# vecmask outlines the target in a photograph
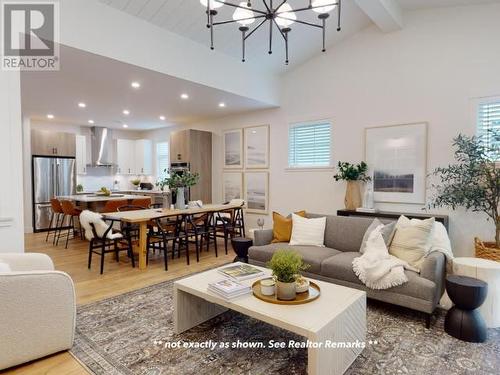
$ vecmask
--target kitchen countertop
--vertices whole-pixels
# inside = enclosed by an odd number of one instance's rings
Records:
[[[82,194],[78,195],[60,196],[56,198],[63,200],[71,200],[77,202],[89,203],[96,202],[102,202],[116,200],[124,200],[141,199],[150,198],[150,196],[140,195],[136,195],[124,194],[112,193],[115,194],[119,194],[116,196],[98,196],[94,194]]]

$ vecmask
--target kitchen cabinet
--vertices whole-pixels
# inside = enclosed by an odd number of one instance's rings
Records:
[[[135,140],[135,168],[136,174],[145,175],[152,175],[153,173],[152,169],[153,155],[153,150],[152,141],[148,140]]]
[[[31,151],[32,155],[45,156],[51,156],[76,157],[76,139],[75,134],[69,133],[47,131],[45,130],[39,130],[33,129],[31,132]]]
[[[200,177],[198,184],[190,188],[190,200],[201,200],[204,202],[212,202],[212,133],[208,132],[190,129],[171,133],[170,138],[170,159],[171,163],[185,162],[190,164],[190,172],[199,173]]]
[[[137,140],[117,139],[117,164],[118,166],[117,173],[124,175],[151,175],[152,173],[153,157],[152,148],[152,141],[148,140]]]
[[[81,175],[87,173],[87,166],[88,162],[87,157],[86,137],[81,135],[76,135],[76,168],[77,174]]]

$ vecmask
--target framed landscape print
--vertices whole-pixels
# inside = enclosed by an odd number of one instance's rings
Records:
[[[242,129],[232,130],[224,131],[223,136],[223,148],[224,156],[223,154],[224,162],[223,167],[226,169],[241,169],[243,166],[243,133]]]
[[[252,213],[267,214],[268,212],[269,193],[268,188],[268,182],[269,176],[268,172],[245,172],[245,199],[247,206],[247,212]]]
[[[416,204],[425,204],[425,191],[427,168],[427,123],[410,124],[370,128],[365,129],[365,158],[370,170],[373,180],[374,198],[375,202],[405,203]]]
[[[229,202],[233,199],[243,199],[243,174],[240,172],[223,172],[223,202]]]
[[[265,169],[269,167],[269,128],[268,124],[263,126],[249,127],[244,129],[245,133],[244,135],[245,141],[245,167],[251,169]]]

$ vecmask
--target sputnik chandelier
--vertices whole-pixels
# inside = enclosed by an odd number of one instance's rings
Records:
[[[201,4],[206,7],[207,21],[207,26],[210,32],[210,48],[214,50],[214,26],[236,23],[240,25],[239,30],[242,35],[242,61],[245,62],[245,48],[246,40],[257,30],[267,22],[269,23],[269,46],[268,53],[272,55],[273,39],[273,31],[275,27],[281,35],[285,44],[285,53],[286,57],[285,64],[289,65],[289,53],[288,42],[292,24],[296,23],[316,28],[322,30],[322,52],[326,51],[325,45],[326,33],[326,21],[329,17],[329,13],[338,7],[338,18],[337,31],[341,31],[341,0],[308,0],[304,7],[293,10],[288,0],[276,0],[275,5],[272,0],[261,0],[265,9],[261,10],[254,8],[253,4],[258,0],[249,1],[242,1],[238,4],[234,4],[229,1],[223,0],[200,0]],[[233,19],[219,22],[213,22],[218,13],[216,9],[226,6],[235,8],[232,18]],[[304,21],[297,19],[297,13],[307,11],[312,11],[318,14],[319,24]],[[260,21],[251,31],[249,26],[256,21]]]

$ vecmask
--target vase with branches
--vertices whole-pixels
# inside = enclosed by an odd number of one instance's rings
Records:
[[[361,207],[362,203],[360,188],[360,182],[366,182],[371,181],[371,177],[368,174],[368,165],[363,160],[358,164],[352,164],[348,162],[343,162],[339,161],[337,167],[337,173],[334,177],[335,181],[346,181],[347,183],[345,199],[345,208],[351,210]]]
[[[456,162],[445,167],[436,168],[431,175],[438,179],[439,183],[434,182],[430,185],[433,191],[433,196],[428,208],[448,207],[454,210],[460,206],[473,212],[484,212],[487,216],[488,220],[492,220],[496,230],[494,247],[500,252],[500,170],[499,166],[500,156],[500,131],[490,131],[482,136],[469,136],[460,134],[453,140],[454,154]]]
[[[181,174],[176,173],[172,173],[168,170],[168,176],[158,181],[156,185],[162,189],[167,185],[171,191],[175,192],[176,198],[176,208],[181,209],[185,209],[185,198],[184,196],[185,188],[188,188],[197,184],[200,178],[199,173],[193,173],[189,171],[185,171]]]

